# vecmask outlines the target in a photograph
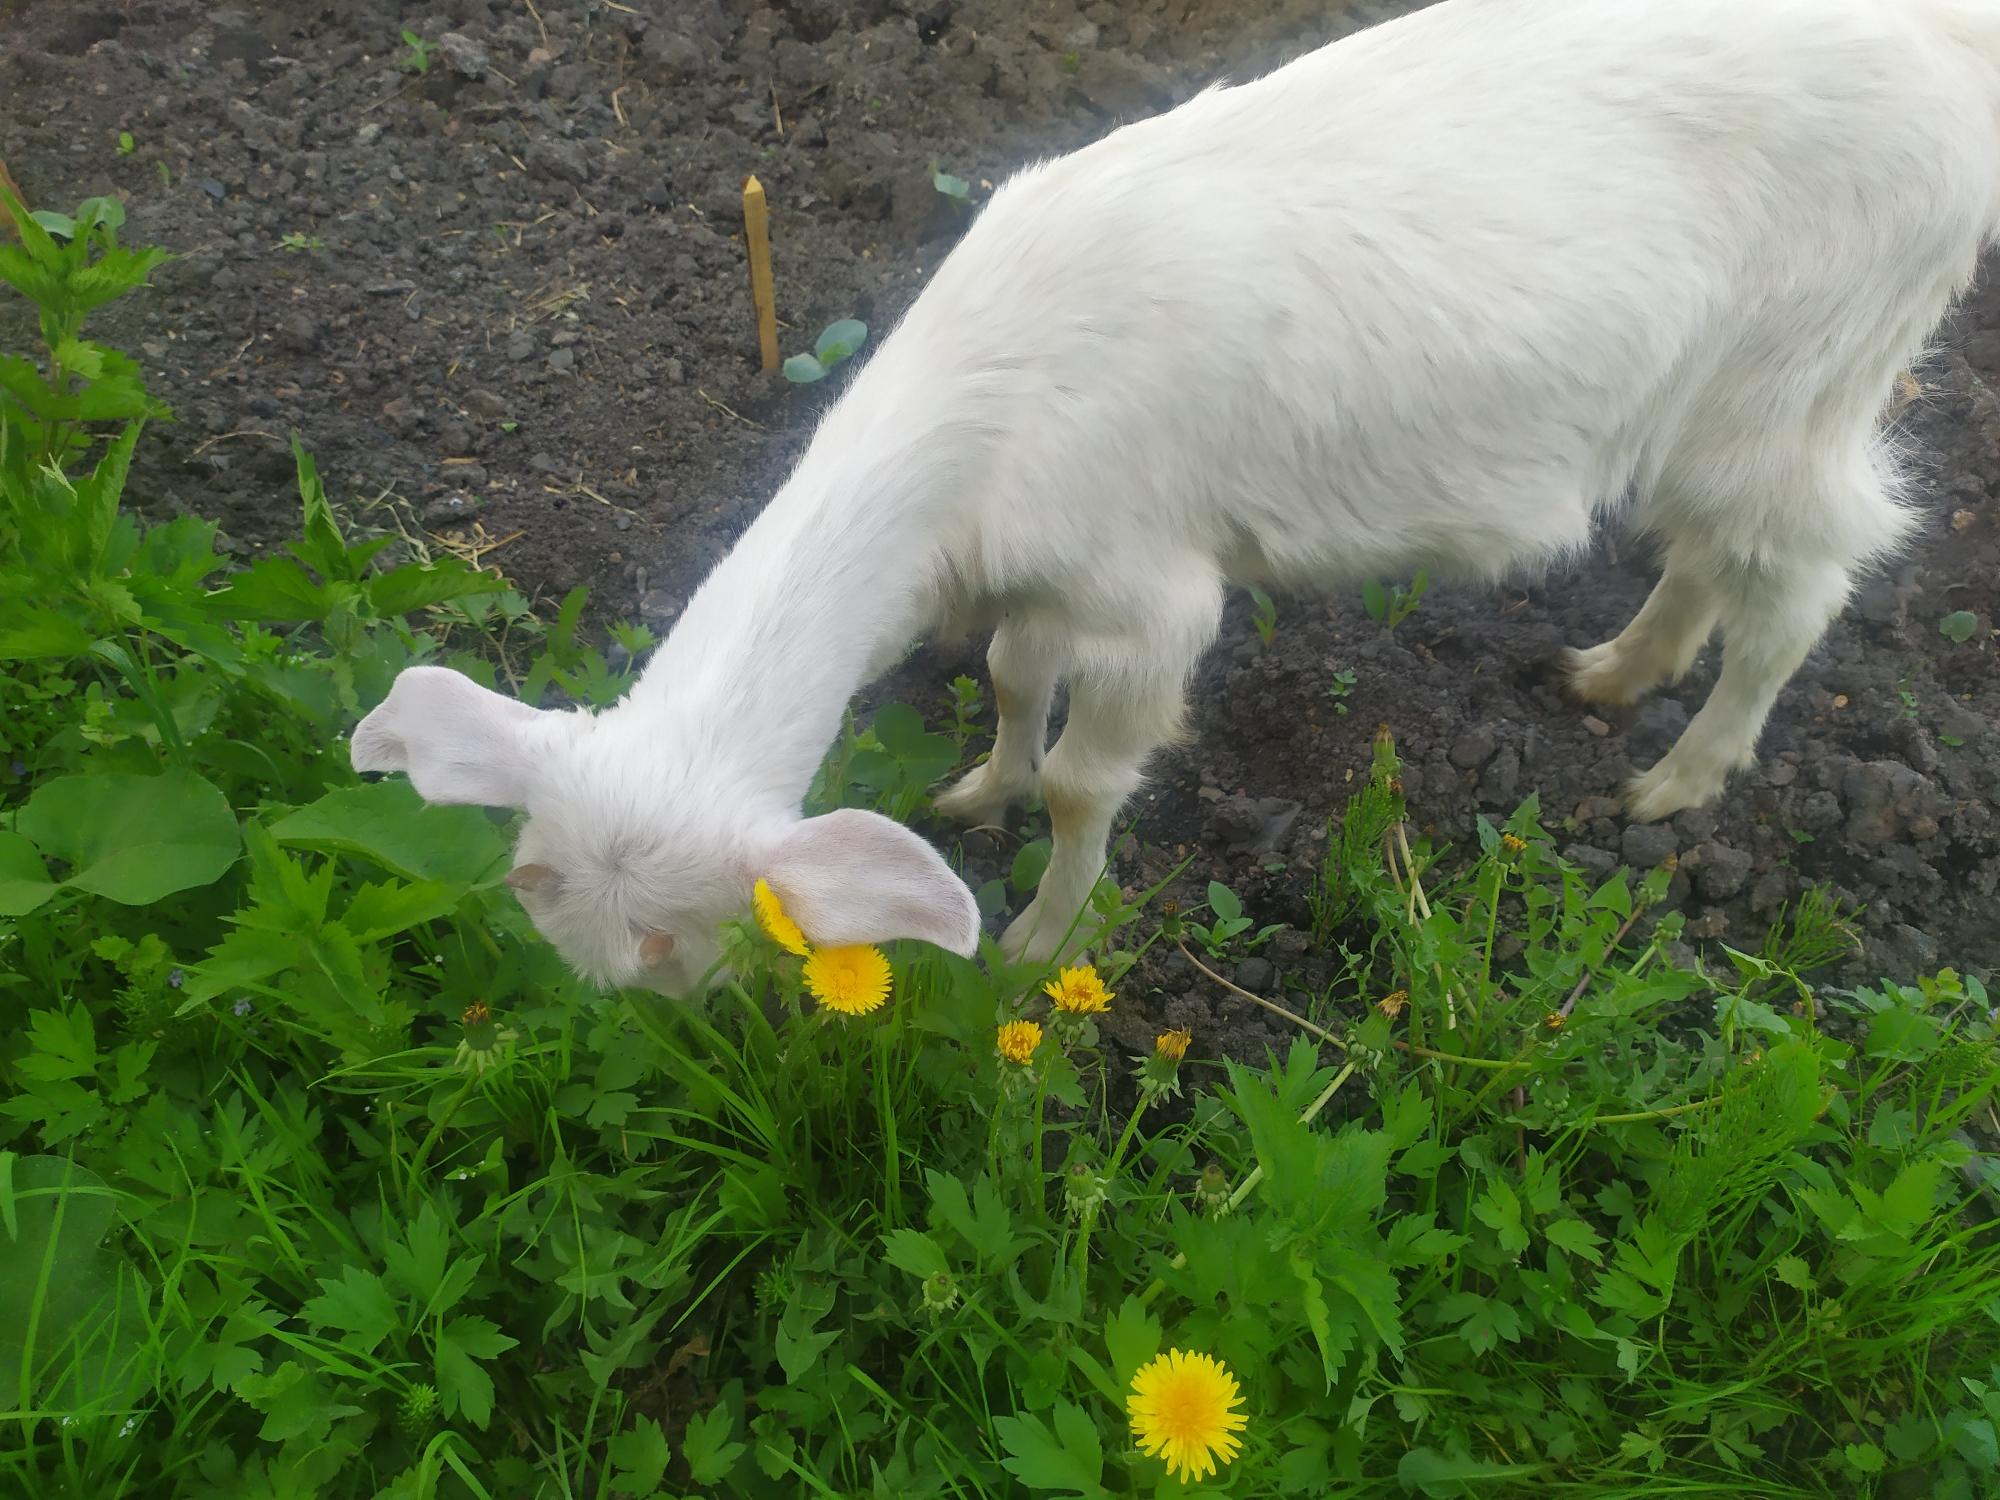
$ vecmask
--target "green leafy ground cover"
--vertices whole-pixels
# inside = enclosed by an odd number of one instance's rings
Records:
[[[1994,1162],[1973,1148],[1997,1082],[1989,996],[1948,970],[1915,986],[1830,993],[1808,977],[1846,939],[1842,913],[1812,901],[1714,973],[1671,963],[1663,872],[1599,881],[1557,859],[1530,802],[1471,851],[1409,844],[1392,742],[1329,842],[1312,937],[1345,964],[1281,1058],[1128,1058],[1091,1021],[1050,1018],[1038,975],[901,948],[889,1005],[851,1020],[812,1005],[793,959],[749,928],[729,940],[740,978],[703,1007],[583,990],[534,936],[506,888],[508,826],[483,811],[423,808],[404,782],[361,783],[341,737],[405,664],[440,659],[529,697],[607,703],[626,683],[579,634],[580,594],[545,622],[499,579],[449,561],[400,560],[345,529],[300,447],[301,537],[286,554],[229,572],[205,520],[141,524],[120,503],[129,456],[160,409],[131,360],[83,337],[90,309],[142,283],[156,255],[120,246],[115,202],[19,223],[0,275],[39,307],[42,348],[0,359],[0,1491],[40,1497],[1300,1495],[1975,1496],[2000,1493],[2000,1263]],[[1135,1371],[1168,1348],[1212,1355],[1241,1382],[1241,1455],[1187,1487],[1135,1448],[1125,1403]],[[813,800],[919,813],[928,784],[977,743],[975,694],[959,683],[940,733],[901,707],[835,745]],[[1123,1006],[1142,1002],[1135,961],[1155,944],[1212,954],[1257,939],[1252,918],[1220,887],[1193,913],[1104,887],[1099,969]],[[1049,1023],[1025,1064],[1001,1057],[996,1029],[1015,1018]]]

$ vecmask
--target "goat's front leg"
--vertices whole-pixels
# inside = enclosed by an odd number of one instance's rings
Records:
[[[987,759],[934,800],[940,814],[972,826],[1002,824],[1010,807],[1030,801],[1038,792],[1046,748],[1047,725],[1060,672],[1058,658],[1033,638],[1026,624],[1010,615],[997,628],[987,654],[997,716],[994,745]]]
[[[1204,575],[1166,593],[1178,605],[1172,617],[1158,616],[1146,622],[1152,633],[1079,649],[1070,680],[1069,710],[1064,730],[1042,767],[1042,793],[1051,821],[1052,851],[1035,898],[1007,929],[1000,943],[1008,958],[1043,963],[1077,952],[1096,934],[1087,902],[1104,871],[1113,819],[1141,780],[1145,758],[1180,731],[1188,677],[1219,624],[1221,588]]]

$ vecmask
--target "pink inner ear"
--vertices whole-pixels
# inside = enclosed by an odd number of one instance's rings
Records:
[[[675,942],[672,936],[664,933],[654,932],[648,934],[641,942],[639,952],[642,964],[650,968],[665,962],[674,949]]]
[[[551,884],[559,882],[560,878],[556,871],[547,865],[531,863],[516,867],[505,879],[505,883],[518,892],[538,892]]]

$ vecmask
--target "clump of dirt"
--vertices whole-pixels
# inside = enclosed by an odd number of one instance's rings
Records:
[[[799,389],[758,373],[738,210],[746,172],[768,187],[785,350],[805,349],[825,322],[854,315],[885,332],[953,243],[966,213],[932,186],[935,167],[985,187],[1010,169],[1177,102],[1223,72],[1240,77],[1413,6],[1276,0],[1248,18],[1232,0],[675,0],[671,5],[445,0],[424,11],[383,0],[281,7],[139,0],[0,3],[10,44],[0,63],[8,166],[41,205],[113,190],[127,199],[132,236],[181,253],[107,330],[137,350],[179,418],[144,444],[131,491],[146,508],[217,515],[245,555],[285,539],[296,522],[287,434],[299,431],[358,520],[478,554],[547,598],[589,583],[600,613],[669,625],[692,588],[777,486],[841,378]],[[1990,278],[1960,314],[1900,422],[1927,524],[1907,562],[1870,583],[1779,702],[1755,769],[1716,807],[1652,827],[1624,823],[1614,801],[1628,775],[1665,749],[1714,681],[1712,655],[1679,687],[1625,716],[1586,712],[1561,696],[1556,652],[1615,634],[1645,597],[1647,561],[1612,542],[1564,576],[1501,593],[1434,589],[1393,633],[1366,619],[1355,593],[1284,600],[1268,646],[1240,602],[1195,688],[1194,740],[1160,757],[1119,876],[1137,888],[1192,854],[1189,888],[1224,879],[1262,920],[1303,923],[1309,871],[1380,721],[1396,727],[1415,812],[1446,840],[1535,790],[1567,856],[1597,871],[1680,858],[1672,896],[1694,942],[1750,942],[1781,906],[1818,881],[1865,905],[1866,946],[1845,977],[2000,966],[2000,685],[1993,628],[1999,616],[2000,285]],[[1175,959],[1152,970],[1163,1015],[1262,1034],[1248,1006],[1216,1000]],[[931,650],[880,690],[929,710],[976,654]],[[1280,941],[1232,970],[1245,988],[1278,994],[1312,976],[1297,946]],[[1937,622],[1960,610],[1977,617],[1970,641],[1947,639]],[[1008,852],[972,842],[971,873],[998,870]],[[406,27],[431,45],[420,72],[399,37]]]

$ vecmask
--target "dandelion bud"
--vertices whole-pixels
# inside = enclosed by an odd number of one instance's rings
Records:
[[[1218,1163],[1211,1162],[1204,1167],[1195,1190],[1195,1200],[1198,1208],[1212,1217],[1219,1216],[1226,1211],[1232,1190],[1228,1175]]]
[[[1106,1201],[1108,1184],[1089,1163],[1079,1160],[1071,1164],[1066,1170],[1064,1178],[1065,1207],[1068,1214],[1079,1218],[1101,1206]]]
[[[1409,999],[1408,991],[1399,989],[1385,996],[1377,1002],[1377,1009],[1384,1017],[1393,1021],[1399,1016],[1406,1007]]]
[[[926,1278],[923,1283],[921,1303],[924,1310],[935,1318],[953,1309],[959,1301],[959,1289],[955,1278],[947,1271],[941,1271]]]

